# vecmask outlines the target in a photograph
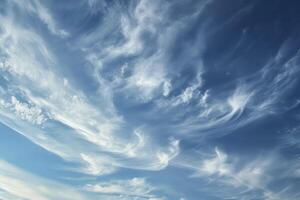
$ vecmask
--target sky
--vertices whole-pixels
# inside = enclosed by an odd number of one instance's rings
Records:
[[[0,200],[295,200],[300,198],[300,2],[295,0],[94,0],[0,0]]]

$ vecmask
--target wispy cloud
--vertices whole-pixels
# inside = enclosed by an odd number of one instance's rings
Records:
[[[13,9],[15,5],[16,6],[23,11],[37,15],[41,22],[45,24],[49,31],[53,34],[63,37],[65,37],[69,35],[69,33],[62,29],[58,28],[57,22],[56,22],[51,13],[39,0],[30,0],[29,2],[25,3],[21,1],[17,0],[14,0],[9,3],[8,7],[12,8]],[[14,11],[12,10],[11,10],[12,13]]]
[[[154,187],[148,184],[144,178],[132,178],[134,179],[124,180],[119,180],[102,183],[93,185],[89,184],[85,186],[85,189],[91,192],[92,192],[109,195],[114,196],[121,196],[129,198],[148,199],[160,199],[155,195],[151,193],[156,189]]]
[[[300,60],[297,34],[293,27],[281,34],[283,29],[277,29],[289,18],[285,13],[270,13],[260,2],[225,3],[220,1],[203,0],[171,1],[146,0],[136,1],[112,1],[80,0],[72,2],[63,1],[59,3],[36,0],[4,0],[0,6],[0,122],[29,140],[31,145],[37,145],[62,159],[64,169],[68,170],[75,178],[91,199],[97,198],[122,200],[133,199],[192,199],[196,192],[204,191],[203,198],[212,194],[219,198],[244,199],[292,199],[299,196],[294,187],[299,177],[299,165],[294,162],[299,149],[298,127],[286,119],[290,112],[297,116],[300,101],[297,92]],[[4,199],[54,199],[52,191],[59,187],[63,187],[62,199],[75,195],[74,186],[66,186],[41,178],[1,161],[0,166],[3,170],[0,197]],[[246,134],[246,140],[262,136],[262,141],[255,140],[255,144],[242,147],[252,154],[258,145],[265,151],[254,158],[238,151],[242,148],[234,143],[241,143],[242,138],[249,129],[254,135]],[[271,118],[282,119],[288,128],[287,134],[260,133],[262,129],[273,131],[266,122]],[[176,176],[185,176],[186,170],[192,170],[198,181],[209,188],[205,191],[194,186],[195,182],[188,182],[180,187]],[[202,157],[196,152],[202,146],[231,146],[232,152],[228,153],[218,148]],[[169,186],[160,190],[150,180],[160,181]],[[35,185],[42,183],[43,187],[33,190],[33,184],[24,182],[28,178],[32,178]],[[261,17],[259,10],[263,10],[266,17]],[[249,125],[260,127],[252,130]],[[167,195],[159,195],[163,189]],[[284,158],[288,153],[292,158]],[[165,178],[168,173],[173,176]],[[293,149],[287,153],[287,148]]]
[[[58,183],[33,175],[18,168],[10,164],[5,161],[0,161],[0,187],[1,191],[0,193],[0,197],[6,200],[13,198],[14,199],[39,199],[43,200],[60,199],[64,200],[71,199],[87,199],[84,195],[68,186]]]
[[[41,125],[45,122],[46,122],[47,118],[42,112],[43,111],[39,108],[25,103],[20,102],[16,97],[12,96],[10,102],[5,102],[3,99],[0,103],[5,109],[8,109],[12,111],[23,120],[25,120],[34,124]]]
[[[20,25],[11,26],[15,21],[9,16],[1,17],[6,20],[2,27],[6,34],[2,34],[2,42],[7,47],[2,49],[5,54],[3,58],[2,67],[3,72],[7,74],[6,79],[10,82],[9,86],[9,91],[2,91],[2,103],[3,107],[2,118],[3,122],[43,147],[57,154],[67,160],[76,161],[89,166],[81,168],[84,172],[96,175],[110,173],[120,167],[124,167],[154,170],[160,169],[167,166],[168,162],[178,151],[176,145],[170,144],[170,147],[161,148],[152,155],[147,153],[139,154],[134,154],[134,148],[147,152],[147,150],[156,144],[149,144],[150,140],[142,142],[146,144],[141,145],[140,141],[141,137],[134,134],[130,136],[134,132],[134,128],[127,124],[117,112],[114,107],[110,95],[103,95],[101,103],[101,108],[95,106],[87,96],[66,82],[66,78],[57,74],[53,70],[58,61],[48,48],[47,44],[42,37],[36,34],[34,30],[25,29]],[[64,131],[72,132],[74,139],[72,142],[66,142],[49,135],[49,130],[58,129],[59,132]],[[14,118],[9,111],[14,111],[16,116],[37,126],[30,128],[22,122],[13,122]],[[85,142],[86,141],[92,144],[91,149],[86,149],[81,144],[81,153],[70,149],[79,149],[73,145]],[[106,159],[98,159],[97,156],[102,151],[107,152]],[[137,137],[138,144],[132,143],[134,137]],[[29,130],[34,130],[41,134],[34,134]],[[139,164],[134,164],[136,159]],[[124,136],[119,132],[124,132]],[[38,55],[38,59],[34,58]],[[130,127],[126,131],[126,127]]]
[[[215,154],[210,156],[212,158],[203,159],[198,168],[195,166],[191,166],[196,172],[192,177],[210,177],[209,180],[211,185],[206,187],[212,187],[219,184],[225,187],[221,190],[218,190],[220,196],[228,196],[228,198],[239,198],[246,199],[259,198],[271,200],[280,199],[293,199],[300,194],[295,189],[296,185],[292,185],[292,184],[280,187],[282,188],[272,189],[272,184],[278,180],[288,179],[292,177],[294,172],[284,172],[275,176],[276,171],[281,171],[285,169],[287,165],[281,163],[283,158],[277,157],[279,156],[273,153],[269,153],[266,155],[262,155],[255,159],[248,161],[242,161],[243,159],[239,157],[232,157],[215,147]],[[288,165],[294,165],[292,161]],[[234,192],[234,194],[230,193]]]

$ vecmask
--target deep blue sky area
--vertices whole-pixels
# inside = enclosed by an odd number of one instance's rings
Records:
[[[0,200],[296,200],[300,198],[300,1],[296,0],[137,0],[78,0],[74,1],[34,0],[0,0]]]

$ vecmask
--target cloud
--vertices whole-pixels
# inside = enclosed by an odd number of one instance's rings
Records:
[[[155,188],[147,183],[145,179],[143,178],[131,178],[133,179],[125,180],[119,180],[107,182],[91,185],[90,184],[85,186],[85,188],[87,191],[115,196],[119,196],[120,195],[129,198],[151,199],[156,198],[156,196],[151,192],[156,189]]]
[[[253,3],[237,3],[230,10],[224,3],[217,1],[168,1],[146,0],[125,2],[111,1],[79,0],[70,4],[66,2],[59,4],[36,0],[26,2],[14,0],[0,4],[0,122],[46,150],[64,159],[64,168],[79,176],[78,180],[93,198],[114,199],[168,199],[157,194],[157,186],[153,187],[148,178],[119,178],[118,175],[147,174],[169,186],[164,188],[170,199],[188,198],[199,191],[222,198],[241,199],[296,199],[295,184],[290,177],[299,177],[299,165],[274,153],[264,154],[255,158],[239,155],[239,146],[232,145],[232,154],[215,147],[214,152],[199,158],[193,151],[202,145],[210,146],[215,142],[217,146],[228,138],[234,138],[250,123],[264,120],[271,115],[284,119],[281,115],[297,107],[299,103],[291,94],[296,87],[299,74],[299,51],[293,49],[298,40],[291,37],[269,45],[275,48],[271,52],[264,46],[257,45],[256,32],[248,22],[257,5]],[[198,178],[195,182],[204,184],[196,187],[194,182],[178,187],[175,179],[185,170],[193,170]],[[12,187],[26,184],[15,177],[4,177],[16,180],[4,192],[0,190],[0,198],[22,198]],[[289,147],[298,150],[299,141],[294,128],[285,139]],[[33,191],[30,184],[25,187],[29,194],[37,198],[54,198],[47,192]],[[269,37],[263,41],[268,46]],[[173,173],[179,167],[178,175]],[[166,181],[166,173],[171,178]],[[47,184],[48,180],[40,179]],[[273,135],[268,141],[273,141]],[[181,161],[186,157],[190,159]]]
[[[121,32],[125,40],[121,45],[114,46],[108,47],[106,51],[109,58],[114,57],[125,55],[137,54],[144,50],[144,42],[142,38],[144,33],[157,34],[158,26],[162,19],[162,15],[156,13],[164,11],[160,8],[164,5],[160,5],[155,1],[141,0],[136,6],[133,11],[131,15],[122,15],[120,19]]]
[[[215,152],[216,154],[214,158],[206,160],[204,160],[202,165],[201,166],[199,172],[205,174],[212,175],[216,174],[221,176],[226,175],[228,175],[230,172],[230,168],[228,164],[226,164],[227,159],[227,155],[222,152],[217,148],[216,147]]]
[[[271,160],[258,160],[248,163],[244,167],[240,169],[236,169],[236,164],[228,159],[228,155],[216,148],[215,151],[215,155],[213,158],[204,160],[203,161],[199,169],[199,175],[206,175],[210,176],[215,175],[221,177],[229,178],[227,181],[225,178],[224,182],[238,187],[248,187],[251,189],[260,188],[264,185],[263,181],[266,181],[265,171],[270,164]]]
[[[6,200],[13,198],[14,199],[31,199],[50,200],[59,198],[63,200],[74,199],[88,199],[84,195],[68,186],[58,183],[33,175],[18,168],[10,164],[5,161],[1,160],[0,163],[0,197]]]
[[[45,116],[40,108],[33,105],[28,105],[30,104],[20,102],[16,97],[12,96],[10,102],[5,102],[3,99],[0,103],[0,105],[4,107],[6,109],[8,109],[12,111],[23,120],[25,120],[29,122],[37,125],[41,125],[47,121],[47,116]]]
[[[262,155],[257,158],[252,160],[247,159],[243,162],[241,157],[230,157],[225,153],[217,148],[215,148],[215,153],[209,158],[202,160],[198,168],[194,166],[189,166],[197,172],[192,177],[209,177],[210,183],[211,184],[205,187],[216,187],[213,185],[220,185],[225,188],[216,191],[219,195],[228,196],[228,198],[239,198],[246,199],[259,198],[271,200],[280,199],[292,199],[299,194],[293,189],[295,185],[291,184],[288,186],[281,185],[279,189],[273,189],[271,185],[279,180],[289,179],[292,176],[293,172],[288,172],[275,176],[277,170],[281,171],[286,168],[286,164],[278,164],[283,162],[279,156],[273,153],[269,153],[268,155]],[[292,161],[287,165],[294,165]],[[235,194],[229,194],[233,192]]]
[[[84,166],[74,170],[94,175],[101,175],[113,172],[119,168],[134,168],[152,170],[158,170],[167,166],[170,159],[177,155],[178,145],[169,144],[153,152],[153,156],[147,152],[158,145],[150,143],[150,136],[148,141],[141,141],[141,137],[133,133],[135,128],[126,122],[116,109],[112,99],[110,88],[105,86],[101,87],[101,94],[97,93],[97,100],[91,99],[76,87],[66,82],[67,78],[56,71],[59,61],[49,48],[47,41],[32,28],[26,28],[15,22],[12,16],[1,16],[3,20],[1,27],[3,31],[1,38],[2,46],[1,50],[4,55],[1,69],[5,75],[5,79],[9,82],[8,89],[1,90],[1,97],[3,104],[1,121],[5,124],[23,135],[35,143],[69,161],[77,162]],[[145,153],[135,154],[136,148]],[[91,144],[89,148],[84,147],[85,143]],[[103,155],[103,159],[98,158],[99,153]],[[65,132],[70,134],[66,140]],[[18,121],[17,117],[24,121]],[[32,124],[26,124],[25,120]],[[53,130],[58,134],[52,134]]]
[[[164,67],[161,63],[160,60],[159,55],[155,55],[147,59],[143,59],[143,60],[137,63],[133,71],[133,75],[128,79],[127,83],[128,83],[127,87],[129,91],[134,96],[138,93],[140,94],[136,97],[143,102],[148,102],[148,101],[153,99],[156,95],[160,95],[156,93],[162,93],[162,88],[167,80],[165,80],[165,76]]]
[[[176,106],[182,104],[187,104],[193,99],[198,99],[199,97],[200,92],[200,88],[202,85],[202,81],[201,74],[198,74],[196,78],[195,83],[192,83],[191,86],[185,88],[182,93],[175,97],[172,101],[174,102],[170,103],[174,106]]]
[[[23,11],[34,14],[41,20],[41,22],[45,24],[50,32],[55,35],[57,35],[61,37],[65,37],[69,35],[69,33],[62,29],[58,28],[58,27],[55,20],[54,20],[52,15],[48,9],[42,4],[41,4],[39,0],[32,0],[29,2],[25,3],[21,1],[15,0],[10,2],[10,6],[11,8],[15,5],[16,5]]]

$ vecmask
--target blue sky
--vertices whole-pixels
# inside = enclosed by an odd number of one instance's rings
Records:
[[[300,200],[300,95],[299,91],[300,85],[300,38],[300,2],[296,0],[171,0],[130,0],[126,1],[102,0],[43,0],[0,0],[0,200],[9,200],[179,200]]]

